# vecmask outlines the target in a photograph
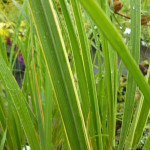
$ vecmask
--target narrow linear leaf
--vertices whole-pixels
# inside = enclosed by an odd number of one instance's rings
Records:
[[[136,63],[129,53],[125,44],[121,36],[117,31],[116,29],[111,23],[102,10],[96,2],[92,0],[88,0],[85,2],[84,0],[80,0],[80,1],[92,18],[97,25],[103,33],[104,35],[108,40],[112,46],[117,52],[123,61],[129,71],[140,88],[140,89],[142,92],[148,105],[150,106],[150,88],[148,84],[147,84],[145,80]],[[104,21],[101,21],[102,20]]]
[[[132,145],[134,138],[136,129],[140,114],[141,114],[141,110],[143,102],[143,95],[137,103],[139,103],[137,105],[136,112],[135,112],[133,120],[129,131],[128,138],[127,136],[125,144],[124,149],[127,150],[132,149]]]
[[[52,148],[52,107],[53,103],[52,102],[53,95],[52,84],[51,84],[47,70],[46,69],[45,82],[46,82],[45,87],[45,106],[44,121],[45,137],[45,150],[49,150],[50,148],[51,146]]]
[[[5,87],[9,93],[10,97],[11,95],[11,100],[14,105],[24,129],[26,135],[29,143],[32,149],[40,150],[40,148],[36,132],[35,131],[32,120],[31,119],[23,96],[13,76],[12,75],[10,70],[4,61],[1,55],[0,56],[0,77]],[[27,121],[28,119],[28,123]]]
[[[129,49],[132,56],[135,60],[137,64],[139,63],[140,49],[140,28],[141,24],[140,4],[141,3],[140,0],[132,0],[130,1],[131,7],[131,37],[129,43]],[[123,119],[121,131],[119,146],[119,150],[122,150],[128,133],[132,117],[132,114],[134,105],[134,101],[136,89],[136,83],[129,71],[127,85],[126,99],[125,100],[125,105]]]
[[[6,129],[3,135],[3,137],[1,141],[0,148],[0,150],[3,150],[4,149],[4,145],[6,140],[7,129]]]
[[[82,51],[78,42],[73,24],[68,11],[64,0],[60,0],[61,7],[64,15],[64,17],[66,24],[69,36],[71,46],[73,54],[75,65],[78,81],[79,89],[81,96],[81,104],[88,109],[83,109],[84,117],[86,122],[87,116],[88,118],[89,108],[89,95],[88,88],[86,80],[85,71],[83,62],[81,52],[82,54]]]
[[[133,144],[132,142],[132,147],[135,148],[138,146],[138,142],[139,143],[143,133],[145,125],[146,125],[149,114],[149,110],[150,110],[148,105],[147,104],[145,100],[144,100],[140,114],[136,128],[134,135]],[[150,86],[150,75],[148,79],[148,83]]]
[[[79,99],[77,93],[74,83],[73,77],[67,56],[67,54],[64,48],[64,44],[60,33],[60,29],[56,20],[56,15],[55,17],[52,1],[44,0],[46,1],[40,0],[30,0],[29,2],[32,14],[41,46],[44,57],[48,71],[49,76],[53,86],[54,92],[54,93],[61,117],[65,133],[69,148],[76,150],[77,149],[90,149],[90,147],[88,139],[82,112]]]

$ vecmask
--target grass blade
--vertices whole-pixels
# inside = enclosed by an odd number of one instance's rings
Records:
[[[3,135],[3,137],[1,141],[0,148],[0,150],[3,150],[4,149],[4,145],[6,140],[7,129],[6,129]]]
[[[129,1],[131,2],[131,36],[129,44],[129,49],[131,54],[135,60],[137,64],[139,63],[140,49],[140,27],[141,23],[140,18],[141,18],[140,9],[140,0],[133,0]],[[127,85],[126,99],[125,100],[125,106],[123,120],[122,124],[120,140],[119,145],[119,150],[122,150],[128,133],[132,117],[132,114],[134,105],[134,101],[136,89],[136,83],[129,71]]]
[[[138,121],[134,135],[134,139],[132,145],[133,148],[136,148],[137,147],[139,142],[140,142],[140,139],[142,136],[144,129],[145,126],[149,115],[149,110],[150,110],[148,105],[147,105],[146,101],[144,101],[142,107],[140,115]],[[148,79],[148,83],[150,86],[150,75]]]
[[[12,75],[10,70],[4,61],[1,55],[0,56],[0,77],[5,87],[9,93],[9,94],[14,105],[16,110],[17,110],[18,115],[21,121],[26,135],[29,143],[32,149],[40,150],[40,148],[36,133],[34,128],[33,123],[31,119],[28,111],[26,105],[24,98],[15,80]],[[27,121],[28,119],[28,123]]]
[[[68,145],[71,149],[90,149],[90,148],[84,121],[79,100],[76,89],[74,83],[73,78],[69,64],[66,51],[65,52],[64,46],[60,32],[60,30],[56,21],[56,17],[54,14],[53,6],[52,1],[45,0],[45,1],[40,0],[34,1],[35,0],[30,0],[29,2],[32,14],[41,46],[44,57],[48,71],[49,76],[53,86],[54,92],[54,93],[61,117]]]
[[[82,53],[81,49],[76,36],[75,30],[73,26],[72,21],[69,15],[69,11],[68,13],[67,8],[64,0],[61,0],[60,2],[66,24],[68,32],[71,45],[74,59],[75,65],[78,81],[79,88],[81,96],[81,107],[83,104],[83,106],[87,108],[88,109],[82,109],[84,114],[85,121],[86,121],[89,111],[89,103],[90,99],[89,101],[88,87],[87,85],[85,73],[84,66],[81,53]]]
[[[66,22],[68,29],[68,31],[70,35],[71,43],[75,43],[73,42],[76,41],[76,42],[72,48],[74,54],[81,56],[80,53],[82,53],[83,59],[80,63],[79,60],[76,56],[74,59],[75,61],[75,65],[77,62],[78,66],[76,64],[76,69],[78,76],[78,80],[81,81],[80,77],[82,73],[82,71],[85,76],[84,79],[82,82],[81,84],[79,81],[80,91],[81,95],[83,95],[82,98],[83,102],[83,106],[87,108],[90,108],[88,102],[89,101],[91,106],[90,113],[91,115],[90,120],[92,120],[94,127],[94,132],[91,136],[100,135],[94,138],[96,138],[96,139],[98,149],[102,148],[102,144],[101,133],[100,120],[97,96],[95,85],[95,83],[93,73],[92,63],[90,58],[90,54],[88,46],[86,39],[85,31],[81,16],[81,12],[79,3],[75,0],[76,1],[71,1],[72,9],[73,7],[73,12],[75,20],[77,27],[77,32],[79,36],[79,46],[77,39],[75,39],[75,33],[73,29],[73,25],[71,23],[71,19],[69,22],[69,17],[64,14],[65,16]],[[85,88],[83,88],[83,81],[86,83]],[[65,6],[63,3],[63,1],[60,1],[61,4],[65,7]],[[88,97],[86,96],[85,98],[84,94],[88,95],[86,94],[89,93],[89,95]],[[83,62],[83,69],[80,67]],[[64,11],[67,9],[63,9],[63,6],[62,9]],[[83,72],[84,68],[86,70]],[[90,95],[90,100],[86,100],[89,99],[89,98]],[[83,108],[82,110],[84,111],[85,109]],[[81,45],[81,51],[80,48],[79,48]],[[95,140],[92,140],[93,143]],[[74,34],[74,36],[71,35]],[[86,90],[87,92],[87,93],[85,92]],[[81,68],[80,70],[78,69]]]
[[[112,46],[117,52],[123,61],[129,71],[140,88],[140,89],[142,92],[148,105],[150,106],[150,88],[148,84],[146,82],[136,63],[129,53],[127,48],[121,36],[117,31],[116,29],[111,23],[102,10],[96,2],[91,0],[87,0],[86,3],[84,0],[80,0],[80,1],[92,18],[97,25],[100,29],[104,35],[108,40]],[[93,11],[94,10],[96,11]],[[101,21],[102,20],[104,21]]]
[[[139,121],[139,117],[141,113],[141,110],[143,102],[143,95],[138,102],[135,114],[130,128],[128,138],[127,136],[124,148],[126,150],[132,149],[132,146],[133,142],[136,129],[138,121]]]
[[[45,109],[44,117],[44,121],[45,137],[45,150],[49,150],[52,146],[52,104],[53,106],[52,102],[53,94],[52,88],[52,84],[51,84],[47,70],[46,69],[45,82],[46,82],[45,87],[45,107],[44,111]]]

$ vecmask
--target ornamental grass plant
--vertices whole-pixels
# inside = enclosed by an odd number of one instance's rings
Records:
[[[121,14],[120,11],[124,6],[125,1],[99,0],[25,0],[20,4],[15,0],[8,2],[18,9],[18,16],[15,25],[10,23],[7,31],[0,34],[0,150],[4,149],[11,150],[20,150],[25,149],[27,145],[33,150],[48,150],[53,149],[64,150],[68,149],[77,150],[126,150],[139,148],[143,134],[147,129],[146,124],[149,118],[150,96],[150,86],[149,69],[144,67],[147,73],[145,77],[139,69],[140,55],[141,25],[148,25],[148,18],[141,22],[142,18],[141,13],[149,4],[147,0],[141,3],[141,0],[128,0],[128,5],[130,8],[130,17]],[[119,15],[129,20],[131,32],[129,39],[126,43],[116,24],[117,24],[116,15]],[[126,84],[125,94],[123,102],[121,119],[119,115],[118,107],[120,107],[118,100],[118,93],[123,73],[124,65],[128,71],[125,78]],[[25,69],[19,71],[20,88],[15,78],[16,62],[20,62],[20,66],[24,65]],[[150,149],[150,136],[148,136],[141,147],[146,150]],[[5,23],[5,28],[9,20],[5,14],[0,21]],[[10,44],[8,48],[8,37],[10,37]],[[5,1],[2,1],[2,5],[6,7]],[[13,31],[12,35],[10,31]]]

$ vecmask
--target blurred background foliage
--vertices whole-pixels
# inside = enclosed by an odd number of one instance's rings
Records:
[[[20,6],[22,6],[24,0],[17,0],[13,2],[12,0],[0,0],[0,34],[3,36],[12,36],[14,28],[19,16],[19,11],[20,11],[16,5],[13,3],[16,2]],[[128,40],[130,35],[129,32],[124,32],[127,31],[127,28],[130,28],[130,19],[125,18],[119,15],[114,13],[113,9],[113,5],[110,6],[112,19],[113,19],[116,26],[125,39]],[[141,33],[141,40],[145,42],[144,44],[149,47],[150,38],[149,35],[150,34],[149,27],[150,23],[148,21],[148,25],[140,27],[142,28]],[[146,16],[150,21],[150,14],[149,16],[150,8],[150,1],[146,0],[142,0],[141,5],[142,3],[141,11],[141,15],[144,16]],[[126,16],[129,16],[130,18],[130,1],[128,0],[119,0],[122,2],[123,6],[121,10],[120,9],[120,13]],[[87,34],[90,37],[92,30],[91,25],[90,27],[89,19],[85,13],[83,13],[83,17]],[[61,10],[60,5],[58,0],[55,0],[56,4],[55,6],[57,7],[60,14],[62,13]],[[21,27],[25,27],[25,24],[23,20],[21,26]],[[98,27],[95,27],[95,31],[97,28]],[[69,0],[68,0],[68,4],[69,2]]]

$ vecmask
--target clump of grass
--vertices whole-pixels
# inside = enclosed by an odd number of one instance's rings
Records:
[[[5,40],[0,40],[0,79],[2,83],[0,91],[0,131],[1,147],[13,150],[21,149],[28,144],[33,150],[66,149],[95,149],[130,149],[138,147],[142,136],[148,118],[150,102],[149,71],[147,67],[145,77],[144,77],[139,69],[140,42],[141,24],[141,8],[140,1],[130,1],[131,13],[131,36],[127,47],[121,35],[114,25],[115,21],[112,7],[108,5],[108,1],[76,0],[56,0],[49,0],[34,0],[24,1],[22,8],[15,0],[13,2],[19,10],[19,16],[12,36],[13,40],[10,50],[10,56],[8,60],[5,45]],[[23,58],[25,66],[24,76],[22,80],[22,89],[19,88],[13,75],[13,67],[18,56],[14,49],[16,43]],[[120,84],[120,77],[122,76],[123,62],[128,70],[127,78],[123,77],[123,82]],[[25,23],[23,38],[19,38],[21,23],[22,19]],[[95,54],[93,58],[91,56],[91,45],[94,45]],[[145,145],[139,145],[148,148],[149,136]],[[97,66],[97,73],[94,75],[94,67]],[[117,53],[122,60],[119,64]],[[90,33],[86,30],[90,28]],[[87,20],[86,25],[84,20]]]

